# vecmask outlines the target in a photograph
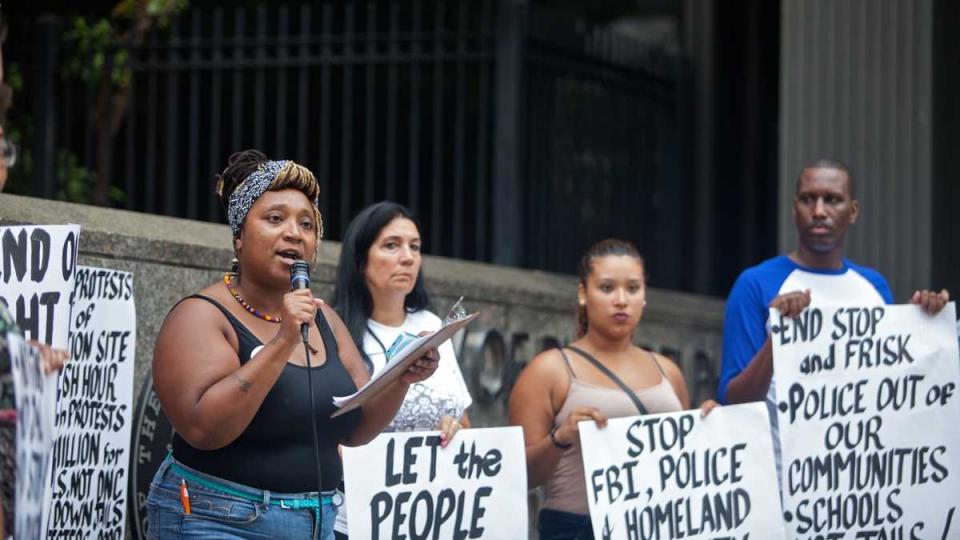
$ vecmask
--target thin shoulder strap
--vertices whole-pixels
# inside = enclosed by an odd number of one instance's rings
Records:
[[[581,349],[571,345],[566,346],[584,358],[622,389],[633,402],[638,411],[642,415],[647,414],[647,410],[635,392],[628,386],[615,374],[591,355]]]
[[[662,376],[664,380],[668,380],[665,372],[660,363],[657,359],[656,354],[651,351],[648,351],[652,358],[654,363],[658,369]]]
[[[211,304],[219,310],[225,317],[234,329],[237,334],[239,339],[241,333],[245,338],[249,339],[256,343],[262,343],[257,337],[224,306],[216,300],[207,296],[199,294],[193,294],[180,300],[177,305],[187,299],[198,299],[203,300]]]
[[[575,379],[576,377],[573,371],[569,360],[562,347],[557,349],[560,353],[563,359],[565,367],[571,379]]]
[[[328,359],[339,355],[338,345],[336,335],[332,327],[329,323],[322,309],[318,308],[315,315],[315,323],[319,330],[327,352]]]
[[[233,324],[242,326],[242,323],[219,302],[211,297],[199,294],[194,294],[181,299],[176,305],[188,299],[201,299],[211,304],[215,307]]]

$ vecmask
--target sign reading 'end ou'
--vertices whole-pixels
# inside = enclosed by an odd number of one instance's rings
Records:
[[[25,337],[65,349],[67,345],[70,304],[69,293],[72,289],[77,256],[80,227],[76,225],[53,225],[49,226],[17,226],[0,228],[0,300],[16,320]]]

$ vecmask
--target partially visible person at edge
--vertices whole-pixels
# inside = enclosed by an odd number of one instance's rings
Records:
[[[609,419],[644,414],[666,413],[689,409],[689,398],[683,374],[675,363],[665,357],[633,345],[633,336],[645,310],[646,282],[644,261],[631,243],[609,238],[594,245],[581,258],[579,273],[577,339],[565,348],[549,350],[537,355],[521,372],[509,399],[510,424],[523,426],[529,488],[545,484],[545,495],[538,525],[541,540],[593,539],[577,423],[591,419],[603,428]],[[601,371],[597,364],[604,366],[623,382],[633,395],[629,394]],[[700,407],[706,415],[716,404],[708,400]]]
[[[12,376],[9,351],[6,338],[8,332],[20,334],[13,318],[4,304],[0,302],[0,538],[7,538],[7,532],[13,532],[16,470],[15,455],[16,419],[14,385]],[[31,344],[40,351],[44,371],[49,374],[60,369],[68,357],[68,353],[31,340]],[[13,166],[16,154],[16,147],[5,136],[2,126],[0,126],[0,192],[4,188],[8,175],[8,167]],[[0,97],[5,103],[9,101],[9,87],[0,88]],[[3,80],[2,69],[2,52],[0,52],[0,84]],[[5,27],[0,30],[0,34],[5,34]],[[1,108],[6,111],[6,105]]]
[[[233,154],[216,187],[233,233],[234,268],[219,281],[180,301],[168,314],[156,340],[152,378],[163,409],[175,429],[172,450],[155,475],[147,499],[148,538],[332,538],[338,502],[334,495],[343,473],[337,445],[362,445],[374,438],[392,420],[411,384],[423,381],[435,371],[440,357],[435,349],[416,361],[402,376],[361,408],[333,419],[332,397],[352,394],[370,378],[352,338],[336,313],[306,289],[290,290],[291,266],[298,260],[314,260],[322,232],[318,183],[309,169],[290,161],[270,161],[260,151],[250,150]],[[315,454],[308,381],[312,382],[320,455]],[[300,328],[308,324],[308,353],[304,348]]]
[[[335,309],[345,323],[371,374],[384,368],[389,348],[402,333],[417,335],[438,330],[442,325],[441,319],[431,311],[422,270],[420,226],[412,212],[400,204],[384,201],[365,208],[348,225],[341,248],[334,297]],[[459,428],[470,426],[466,410],[473,402],[459,367],[452,345],[449,341],[439,347],[440,363],[436,373],[425,381],[413,385],[386,431],[412,431],[437,430],[441,432],[442,446],[446,446]],[[347,515],[342,507],[337,519],[337,539],[347,539]]]
[[[769,410],[778,475],[782,465],[778,429],[768,308],[778,309],[784,317],[796,317],[811,304],[828,305],[875,305],[893,303],[891,291],[884,277],[874,269],[858,265],[844,257],[844,242],[846,231],[859,217],[859,204],[856,199],[854,178],[846,165],[834,159],[822,158],[805,165],[797,179],[792,211],[800,243],[794,251],[765,261],[742,272],[736,281],[726,301],[720,379],[717,395],[719,403],[733,404],[765,400]],[[947,291],[920,290],[911,295],[910,302],[919,305],[926,313],[937,314],[950,299]]]

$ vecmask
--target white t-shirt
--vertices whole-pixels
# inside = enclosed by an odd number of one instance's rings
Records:
[[[769,334],[768,305],[778,294],[811,289],[811,306],[852,305],[870,306],[892,303],[892,295],[884,278],[875,270],[855,264],[844,258],[841,269],[831,270],[814,269],[801,266],[784,254],[743,271],[737,280],[727,300],[725,311],[723,352],[721,378],[717,396],[720,403],[727,403],[727,387],[730,381],[746,368]],[[778,476],[781,469],[781,453],[774,376],[771,380],[765,401],[769,410],[774,453]]]
[[[447,415],[459,420],[472,403],[472,399],[461,371],[451,341],[447,340],[439,347],[440,359],[438,367],[434,374],[425,381],[411,385],[402,404],[393,420],[384,431],[388,432],[405,431],[427,431],[436,429],[440,420]],[[403,324],[398,327],[385,326],[369,318],[363,345],[364,351],[372,363],[374,374],[384,368],[386,361],[385,353],[402,332],[417,335],[423,331],[435,331],[441,328],[443,322],[436,315],[426,310],[421,310],[414,313],[408,313]],[[335,530],[347,535],[347,521],[345,505],[339,507]]]

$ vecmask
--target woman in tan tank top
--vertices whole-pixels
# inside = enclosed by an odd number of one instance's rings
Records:
[[[538,525],[541,540],[593,539],[588,507],[577,423],[591,418],[602,427],[608,419],[640,414],[631,397],[593,363],[597,362],[611,372],[636,394],[648,414],[674,412],[689,408],[689,398],[682,372],[671,360],[633,345],[633,334],[642,316],[645,304],[645,277],[643,260],[633,245],[625,241],[609,239],[593,245],[581,259],[578,289],[578,339],[565,348],[545,351],[533,359],[518,378],[509,401],[510,423],[523,426],[529,486],[545,485],[545,498]],[[716,405],[709,400],[702,407],[705,414]]]

